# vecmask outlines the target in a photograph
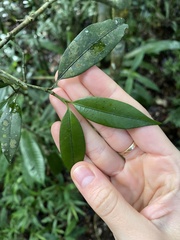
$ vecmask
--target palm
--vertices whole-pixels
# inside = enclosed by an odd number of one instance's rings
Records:
[[[165,195],[174,190],[173,181],[173,167],[169,161],[164,159],[163,156],[156,156],[147,153],[143,153],[142,155],[137,157],[133,159],[128,159],[124,165],[124,169],[111,179],[111,180],[118,190],[131,205],[132,205],[139,211],[143,210],[147,206],[152,203],[156,201],[160,201]],[[173,183],[170,188],[168,182]]]

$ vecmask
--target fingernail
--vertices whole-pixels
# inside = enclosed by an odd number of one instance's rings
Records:
[[[90,184],[93,180],[95,176],[93,172],[87,167],[81,166],[80,166],[76,168],[73,173],[74,180],[82,187],[85,187]]]

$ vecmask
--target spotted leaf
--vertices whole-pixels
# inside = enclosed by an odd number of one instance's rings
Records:
[[[19,145],[20,138],[21,134],[21,112],[20,108],[16,102],[14,101],[9,100],[3,109],[3,112],[0,119],[0,139],[2,152],[5,156],[9,162],[11,162],[16,152]]]
[[[64,78],[69,78],[78,75],[91,67],[100,61],[118,44],[125,33],[125,31],[128,27],[128,25],[123,23],[123,18],[118,18],[113,20],[111,19],[106,20],[106,21],[93,24],[90,25],[81,32],[71,43],[65,51],[60,61],[59,70],[59,79]]]

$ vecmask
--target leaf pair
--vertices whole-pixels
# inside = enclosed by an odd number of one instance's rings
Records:
[[[114,128],[127,129],[159,124],[159,122],[155,121],[148,117],[138,110],[130,105],[126,103],[111,99],[106,98],[94,97],[89,97],[81,99],[72,102],[72,103],[76,110],[85,118],[94,122],[110,127]],[[69,169],[77,162],[83,160],[85,155],[85,140],[82,128],[78,120],[69,108],[62,120],[60,132],[60,146],[62,158],[65,166]]]

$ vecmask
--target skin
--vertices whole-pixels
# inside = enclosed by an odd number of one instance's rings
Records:
[[[116,240],[179,240],[180,234],[180,153],[165,135],[159,126],[151,126],[127,130],[115,129],[99,125],[95,123],[91,123],[91,125],[74,110],[81,123],[85,135],[86,145],[86,153],[85,160],[74,165],[71,171],[71,175],[72,179],[83,196],[98,215],[104,220],[111,230]],[[54,91],[59,95],[67,99],[75,100],[83,97],[92,96],[106,97],[119,100],[130,104],[149,116],[148,112],[137,102],[132,98],[111,79],[106,74],[95,66],[79,76],[72,78],[59,81],[58,86]],[[61,120],[66,110],[66,106],[55,97],[50,96],[50,101]],[[59,120],[52,125],[52,135],[57,146],[59,146],[59,131],[61,123]],[[136,142],[136,148],[122,158],[121,153],[127,149],[133,142]]]

